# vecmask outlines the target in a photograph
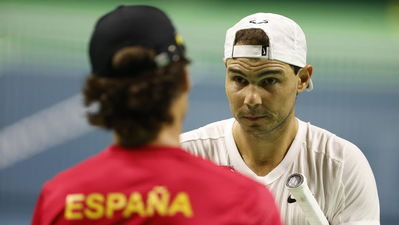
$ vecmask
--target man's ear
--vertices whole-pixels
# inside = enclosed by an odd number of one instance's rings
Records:
[[[225,66],[227,67],[227,60],[223,58],[222,59],[222,60]]]
[[[303,67],[299,70],[297,75],[298,77],[298,82],[297,93],[300,93],[304,91],[308,86],[309,82],[310,82],[313,71],[313,66],[309,64],[307,64],[307,65]]]

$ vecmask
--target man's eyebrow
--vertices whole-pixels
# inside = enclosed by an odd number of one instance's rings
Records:
[[[232,68],[228,68],[228,72],[239,74],[245,76],[246,76],[243,72],[237,69]]]
[[[256,76],[259,78],[263,76],[272,75],[282,75],[283,73],[283,71],[281,70],[269,70],[262,72]],[[245,76],[246,76],[245,73],[244,73],[240,70],[232,68],[230,68],[229,67],[228,72],[233,73],[239,74]]]
[[[263,76],[270,75],[283,75],[283,71],[281,70],[269,70],[265,71],[257,75],[258,79],[259,78]]]

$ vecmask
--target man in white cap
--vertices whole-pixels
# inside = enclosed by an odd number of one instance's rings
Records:
[[[313,69],[312,65],[306,63],[306,41],[304,33],[297,23],[283,16],[269,13],[257,13],[244,18],[227,31],[224,49],[224,62],[226,66],[225,88],[233,118],[213,123],[181,135],[180,139],[183,148],[195,154],[212,160],[218,164],[229,166],[238,171],[251,177],[268,186],[274,195],[280,210],[283,222],[288,225],[307,224],[306,216],[286,187],[287,178],[292,174],[299,173],[306,177],[309,188],[330,224],[379,224],[379,200],[374,176],[367,160],[361,151],[353,144],[323,129],[302,121],[295,117],[295,108],[296,96],[304,91],[310,91],[313,87],[311,79]]]

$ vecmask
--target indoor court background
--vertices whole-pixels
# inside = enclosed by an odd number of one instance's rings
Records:
[[[298,22],[306,34],[308,43],[308,62],[314,66],[313,82],[316,88],[311,92],[298,95],[296,113],[299,118],[326,129],[356,144],[367,157],[375,175],[379,192],[382,224],[397,224],[399,204],[399,106],[399,5],[398,1],[272,1],[268,0],[216,1],[207,0],[195,1],[160,0],[156,1],[68,1],[0,0],[0,225],[29,224],[35,203],[43,183],[60,171],[73,165],[106,147],[112,140],[112,134],[87,126],[80,97],[81,85],[90,71],[87,53],[87,43],[95,22],[99,16],[121,4],[131,4],[142,3],[157,6],[168,13],[185,41],[189,56],[193,62],[190,68],[193,86],[190,96],[190,107],[184,125],[185,131],[231,116],[224,90],[224,66],[222,62],[225,30],[245,16],[257,12],[272,12],[284,15]]]

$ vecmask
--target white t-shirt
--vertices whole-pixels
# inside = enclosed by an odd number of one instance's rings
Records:
[[[181,135],[180,140],[183,148],[194,154],[210,159],[220,165],[229,166],[242,173],[268,186],[275,197],[276,202],[280,209],[282,220],[287,225],[303,225],[307,224],[305,216],[297,203],[287,203],[289,192],[285,185],[288,176],[294,173],[301,173],[306,177],[309,187],[327,218],[330,224],[335,225],[341,224],[350,225],[380,225],[380,212],[378,194],[374,176],[367,160],[358,147],[351,143],[325,130],[304,122],[298,119],[298,132],[286,155],[277,167],[265,176],[258,176],[244,163],[233,138],[232,130],[235,119],[231,119],[219,121],[185,133]]]

